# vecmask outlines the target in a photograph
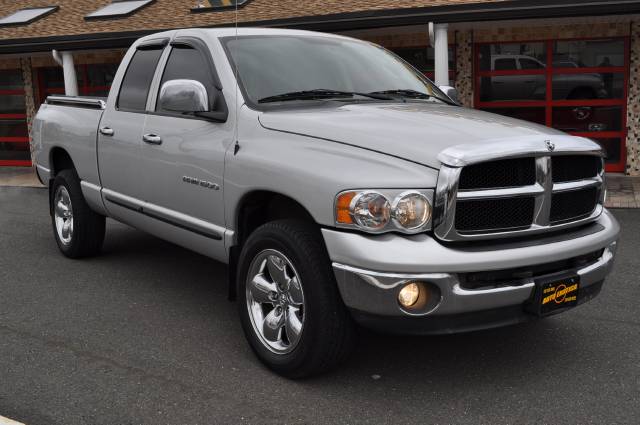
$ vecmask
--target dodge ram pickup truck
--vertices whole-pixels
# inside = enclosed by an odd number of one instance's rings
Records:
[[[53,233],[61,253],[73,259],[98,254],[105,235],[106,216],[229,265],[229,296],[237,301],[242,328],[257,357],[278,374],[295,378],[323,372],[344,360],[354,345],[356,324],[395,333],[421,334],[461,332],[503,326],[563,312],[597,296],[612,266],[620,227],[605,207],[603,152],[597,143],[542,126],[459,106],[450,87],[441,90],[410,65],[378,45],[341,36],[301,31],[247,28],[174,30],[136,40],[122,61],[107,98],[50,96],[35,117],[32,133],[38,176],[48,185]]]

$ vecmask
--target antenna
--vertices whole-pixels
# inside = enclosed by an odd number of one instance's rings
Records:
[[[234,157],[238,152],[240,148],[238,137],[239,139],[239,104],[238,99],[239,87],[238,76],[239,72],[238,70],[238,66],[235,67],[235,80],[236,84],[235,91],[235,127],[234,136],[236,140],[234,148]],[[238,0],[234,0],[235,8],[235,31],[236,43],[238,38]]]

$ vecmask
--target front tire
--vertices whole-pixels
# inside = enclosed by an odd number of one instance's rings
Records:
[[[303,222],[291,220],[283,220],[265,224],[257,229],[245,243],[239,259],[238,288],[238,306],[244,332],[253,350],[263,363],[278,374],[291,378],[302,378],[328,371],[346,359],[352,350],[355,339],[354,325],[340,297],[329,259],[320,234],[317,229]]]
[[[50,207],[54,237],[61,252],[69,258],[82,258],[97,255],[101,250],[105,235],[105,217],[96,213],[90,209],[81,191],[80,180],[75,170],[62,170],[55,178],[52,185],[51,207]]]

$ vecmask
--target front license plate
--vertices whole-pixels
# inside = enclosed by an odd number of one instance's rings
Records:
[[[536,313],[542,316],[546,316],[577,305],[578,301],[580,282],[579,276],[573,275],[564,277],[558,277],[537,281],[535,298],[531,306]]]

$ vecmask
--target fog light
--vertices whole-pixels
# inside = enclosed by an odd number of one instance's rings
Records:
[[[414,306],[417,302],[419,298],[420,294],[420,286],[416,283],[412,282],[405,285],[400,291],[398,295],[398,300],[401,305],[406,308]]]

